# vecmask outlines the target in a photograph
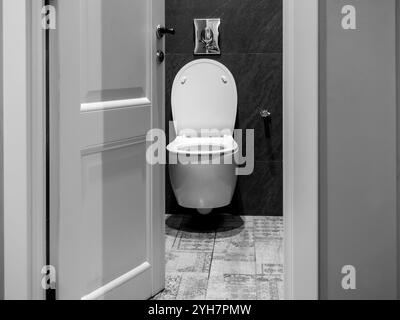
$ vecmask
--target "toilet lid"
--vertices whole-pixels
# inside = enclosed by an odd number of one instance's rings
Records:
[[[222,64],[214,60],[206,59],[199,59],[191,62],[183,67],[176,76],[173,85],[171,99],[173,118],[177,135],[187,134],[187,130],[196,131],[196,134],[201,134],[201,130],[216,130],[220,132],[220,135],[227,135],[233,133],[236,118],[237,108],[237,93],[236,84],[233,76],[229,70]]]

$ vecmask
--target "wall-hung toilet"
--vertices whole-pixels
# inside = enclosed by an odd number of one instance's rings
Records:
[[[222,207],[230,204],[237,183],[235,156],[239,148],[233,137],[234,128],[237,111],[237,90],[234,78],[230,71],[223,65],[217,61],[206,59],[200,59],[185,65],[176,76],[172,87],[171,104],[176,136],[175,140],[166,147],[169,152],[169,173],[173,190],[179,205],[183,207],[196,209],[203,214],[210,213],[212,209]]]

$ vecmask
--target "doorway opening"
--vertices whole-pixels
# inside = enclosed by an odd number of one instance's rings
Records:
[[[176,93],[180,86],[174,86],[174,79],[195,77],[197,73],[183,70],[197,61],[201,69],[201,59],[217,61],[231,72],[236,83],[238,98],[234,127],[243,131],[252,130],[254,138],[241,137],[244,141],[238,152],[246,156],[246,145],[253,144],[252,159],[254,169],[248,174],[237,177],[237,184],[230,204],[215,209],[207,215],[202,215],[195,209],[190,209],[183,205],[188,194],[182,194],[180,190],[193,188],[193,181],[187,183],[186,187],[177,184],[174,177],[174,165],[166,167],[166,275],[165,290],[154,299],[227,299],[258,300],[284,299],[284,232],[283,209],[283,1],[268,1],[256,0],[240,2],[216,1],[206,7],[198,1],[189,1],[182,3],[166,1],[166,27],[176,30],[175,35],[166,35],[166,104],[165,127],[170,134],[166,139],[171,142],[179,135],[171,124],[174,121],[185,122],[185,109],[191,116],[198,114],[197,121],[201,122],[202,113],[210,112],[202,124],[204,129],[208,126],[211,118],[219,118],[218,106],[202,107],[202,111],[192,110],[186,105],[180,116],[178,102],[171,96],[185,93]],[[199,45],[192,38],[193,28],[199,29],[198,17],[218,20],[219,29],[214,27],[210,32],[221,37],[220,55],[193,55]],[[198,90],[209,92],[208,101],[213,100],[211,88]],[[202,201],[207,202],[207,195],[197,190]],[[211,185],[203,187],[209,191],[218,181],[212,180]],[[225,111],[224,119],[229,117],[229,111]],[[220,190],[212,190],[213,195]],[[213,82],[210,74],[209,81]]]

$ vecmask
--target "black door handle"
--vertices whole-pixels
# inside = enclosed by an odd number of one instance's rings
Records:
[[[175,35],[175,30],[172,28],[167,28],[160,25],[158,25],[156,31],[157,38],[160,39],[166,34]]]

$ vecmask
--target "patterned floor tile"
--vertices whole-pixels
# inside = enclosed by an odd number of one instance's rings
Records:
[[[283,243],[281,240],[273,239],[269,241],[258,242],[256,241],[255,245],[256,267],[256,274],[272,273],[269,271],[274,271],[275,269],[280,270],[282,264],[283,266]]]
[[[166,256],[166,273],[184,273],[188,272],[193,273],[209,273],[212,255],[212,253],[208,252],[183,252],[171,250]]]
[[[236,274],[211,274],[209,279],[206,300],[256,300],[257,296],[256,292],[257,292],[255,277],[254,275]]]
[[[216,234],[215,246],[214,247],[214,252],[219,253],[241,252],[246,253],[254,253],[254,243],[253,230],[252,226],[248,226],[240,229],[220,232]]]
[[[208,274],[202,273],[187,273],[182,275],[182,278],[177,296],[177,300],[205,300],[207,291],[208,283]]]
[[[265,275],[256,275],[257,298],[259,300],[284,300],[284,279],[282,273],[281,275],[273,275],[269,276]]]
[[[264,263],[262,264],[261,265],[261,272],[256,272],[259,274],[264,275],[283,274],[284,272],[284,265],[282,264],[270,264]],[[257,271],[259,271],[258,269]]]
[[[167,217],[166,238],[166,289],[154,299],[164,300],[221,299],[221,300],[252,299],[268,300],[283,299],[284,286],[283,281],[283,217],[273,217],[247,216],[243,217],[226,215],[206,218],[174,215]]]
[[[173,228],[167,223],[166,222],[165,231],[166,235],[165,240],[165,248],[166,252],[169,252],[172,248],[175,241],[178,233],[178,229],[174,228]],[[182,218],[180,217],[174,218],[169,216],[168,215],[166,219],[169,222],[172,220],[170,219],[174,219],[174,223],[176,223],[176,225],[179,225]]]
[[[179,231],[176,239],[174,244],[172,248],[173,250],[184,251],[200,251],[202,252],[207,251],[212,252],[213,250],[215,238],[215,233],[195,233],[183,231]]]
[[[182,275],[180,274],[167,273],[165,279],[165,290],[160,293],[154,297],[153,296],[153,300],[176,300],[178,293],[180,285],[182,279]]]
[[[208,274],[190,273],[169,273],[166,277],[166,285],[164,291],[154,297],[153,300],[205,300],[207,291],[208,281]]]
[[[270,239],[270,238],[283,239],[284,234],[283,229],[283,221],[282,217],[253,217],[254,231],[254,239],[264,241]]]
[[[214,253],[212,260],[210,274],[245,274],[254,275],[256,270],[255,265],[255,261],[254,248],[249,254],[245,254],[234,252],[227,252],[222,254]]]
[[[176,238],[176,236],[174,237],[175,236],[166,235],[165,240],[165,248],[166,252],[169,252],[171,250]]]

